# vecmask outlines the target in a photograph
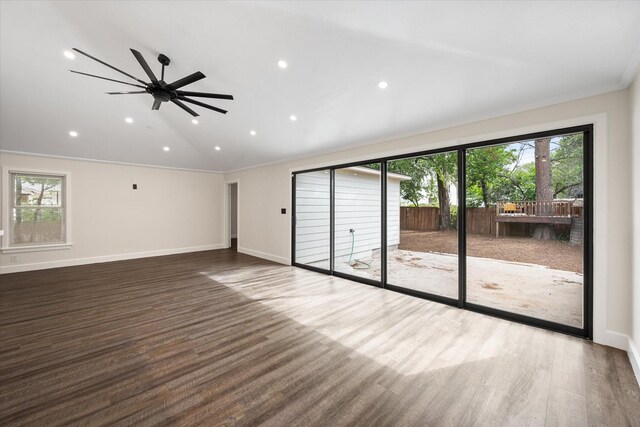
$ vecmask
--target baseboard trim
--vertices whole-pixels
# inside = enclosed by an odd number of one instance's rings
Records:
[[[206,245],[181,248],[165,249],[161,250],[140,252],[92,257],[33,263],[16,265],[0,266],[0,274],[4,274],[47,269],[100,263],[127,260],[168,255],[211,250],[222,249],[227,246],[221,243],[219,244]]]
[[[238,247],[237,252],[242,253],[260,258],[266,259],[274,262],[287,265],[291,264],[289,259],[287,258],[274,255],[254,250],[242,247]]]
[[[638,384],[640,385],[640,352],[638,348],[632,338],[628,338],[628,348],[627,353]]]
[[[613,331],[609,330],[605,330],[600,333],[595,332],[593,341],[598,344],[600,344],[620,349],[625,351],[628,349],[628,345],[629,339],[628,335]]]

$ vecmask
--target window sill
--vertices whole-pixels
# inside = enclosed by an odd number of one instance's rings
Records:
[[[1,254],[28,252],[48,251],[55,250],[64,250],[72,248],[72,243],[61,243],[59,244],[49,244],[37,245],[25,246],[5,247],[0,249]]]

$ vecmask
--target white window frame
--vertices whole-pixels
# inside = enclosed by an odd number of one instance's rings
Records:
[[[0,248],[0,253],[11,253],[30,252],[68,249],[72,246],[71,233],[71,213],[70,209],[71,193],[71,177],[69,172],[62,171],[40,170],[28,168],[2,167],[2,228],[4,232],[2,235],[2,244]],[[12,215],[13,204],[11,198],[14,192],[12,174],[27,175],[37,175],[57,177],[63,178],[62,205],[63,213],[62,217],[63,221],[63,230],[64,238],[63,242],[49,243],[26,244],[11,245],[12,235],[12,228],[10,222]]]

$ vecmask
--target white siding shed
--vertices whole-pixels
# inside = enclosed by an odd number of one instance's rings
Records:
[[[335,230],[336,262],[343,262],[349,259],[370,258],[373,252],[381,248],[380,191],[380,171],[364,167],[351,167],[336,170],[335,195]],[[328,171],[318,171],[296,175],[296,262],[315,265],[328,269],[329,251],[330,213],[330,177]],[[399,223],[400,205],[400,182],[411,178],[400,174],[388,173],[388,195],[387,208],[388,246],[393,247],[399,245],[400,231]]]

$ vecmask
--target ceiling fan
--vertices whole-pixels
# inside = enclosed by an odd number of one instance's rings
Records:
[[[157,79],[153,72],[141,54],[136,50],[130,49],[133,54],[151,81],[152,82],[148,83],[74,47],[73,50],[98,62],[135,80],[141,84],[135,84],[100,76],[90,74],[78,71],[69,70],[74,73],[106,80],[129,85],[144,89],[139,91],[117,92],[106,92],[110,95],[151,94],[154,99],[152,110],[158,110],[163,102],[172,102],[190,114],[195,117],[200,115],[183,103],[185,102],[197,105],[201,107],[216,111],[223,114],[227,114],[227,111],[190,98],[191,97],[211,98],[233,100],[233,95],[227,95],[201,92],[183,91],[178,89],[207,77],[199,71],[168,84],[164,80],[164,76],[165,66],[169,66],[170,60],[165,54],[160,54],[157,59],[162,65],[161,79]]]

